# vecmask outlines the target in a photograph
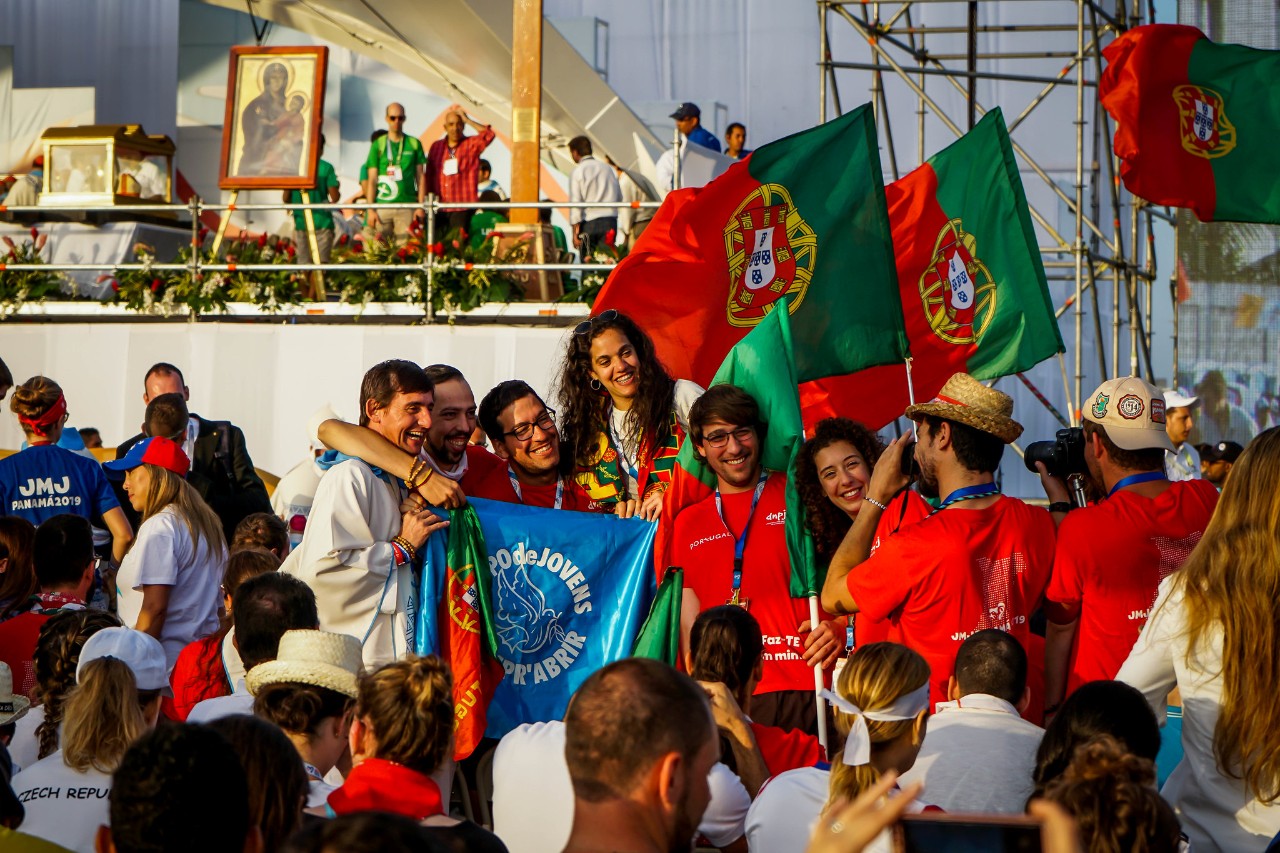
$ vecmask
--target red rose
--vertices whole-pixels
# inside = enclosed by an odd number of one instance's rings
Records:
[[[201,227],[198,232],[198,242],[203,243],[206,238],[208,234],[208,229]]]
[[[30,229],[30,235],[33,239],[37,237],[39,233],[37,228],[33,225]]]
[[[159,278],[155,278],[152,282],[150,287],[152,292],[157,292],[160,288],[162,284],[161,280]]]
[[[468,233],[466,229],[460,229],[459,234],[459,239],[465,242],[468,238]]]
[[[264,232],[258,239],[258,244],[260,248],[264,248],[268,241],[268,235]]]
[[[113,279],[111,283],[111,288],[113,292],[119,292],[120,286],[118,282]]]
[[[444,251],[444,247],[442,242],[436,242],[431,248],[432,253],[436,255],[442,255]]]
[[[613,247],[616,239],[616,229],[609,229],[606,233],[604,240],[606,246]]]
[[[402,248],[397,251],[396,256],[400,261],[404,261],[406,258],[408,253],[406,248]]]
[[[338,245],[346,245],[349,241],[349,236],[344,233],[339,237],[338,242],[337,240]]]
[[[296,247],[290,243],[286,248],[289,256],[292,257],[296,256]]]

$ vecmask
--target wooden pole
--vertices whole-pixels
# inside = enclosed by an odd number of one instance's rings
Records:
[[[540,152],[539,148],[540,124],[543,6],[542,0],[513,0],[512,79],[512,167],[511,198],[512,202],[537,202],[539,198]],[[533,225],[539,222],[538,210],[533,208],[510,210],[510,222]]]

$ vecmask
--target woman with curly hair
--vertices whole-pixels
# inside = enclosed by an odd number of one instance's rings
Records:
[[[1164,785],[1163,795],[1177,811],[1194,850],[1261,850],[1280,830],[1280,728],[1275,725],[1275,697],[1280,691],[1280,458],[1280,428],[1271,428],[1256,437],[1234,465],[1208,527],[1183,567],[1162,581],[1150,617],[1116,678],[1140,690],[1162,724],[1167,711],[1166,697],[1176,685],[1183,702],[1182,759]]]
[[[417,819],[451,849],[471,853],[506,853],[507,848],[497,837],[474,824],[447,816],[448,793],[453,773],[453,679],[447,667],[437,656],[411,657],[383,666],[360,681],[355,714],[349,734],[353,767],[341,787],[329,794],[327,808],[336,816],[362,811],[385,811]]]
[[[120,626],[120,622],[113,614],[93,609],[61,612],[53,616],[41,627],[34,656],[34,664],[36,683],[32,698],[34,705],[27,714],[18,720],[9,751],[15,765],[26,767],[54,753],[59,747],[59,736],[64,716],[65,697],[76,683],[76,672],[82,649],[89,638],[103,629]]]
[[[576,468],[575,478],[592,500],[611,508],[620,517],[639,515],[648,520],[657,520],[677,455],[688,432],[688,410],[704,390],[691,381],[672,379],[658,358],[650,337],[627,316],[611,308],[577,326],[571,336],[556,388],[563,406],[562,453]]]

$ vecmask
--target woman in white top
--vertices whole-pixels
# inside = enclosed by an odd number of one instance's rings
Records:
[[[180,446],[164,437],[152,437],[134,445],[123,459],[103,464],[109,470],[126,472],[124,485],[132,505],[143,518],[134,545],[122,562],[117,578],[119,614],[125,623],[158,638],[164,646],[170,670],[185,645],[218,629],[219,588],[228,554],[220,520],[184,478],[190,463]]]
[[[1261,851],[1280,828],[1280,728],[1276,724],[1276,697],[1280,692],[1280,618],[1275,607],[1280,590],[1280,427],[1259,434],[1233,467],[1210,524],[1182,569],[1162,582],[1150,617],[1117,678],[1141,690],[1163,724],[1168,693],[1176,686],[1180,691],[1183,709],[1182,740],[1184,755],[1161,791],[1178,812],[1193,851]]]
[[[128,748],[155,725],[159,714],[161,691],[167,686],[164,650],[153,637],[131,629],[114,627],[101,630],[86,641],[77,669],[77,685],[67,700],[60,749],[16,775],[11,784],[27,810],[21,830],[72,850],[92,853],[99,825],[109,825],[109,800],[113,774]]]
[[[836,729],[845,735],[845,746],[833,755],[829,772],[821,767],[792,769],[773,778],[763,787],[748,813],[746,832],[751,853],[802,849],[820,818],[831,824],[847,803],[876,788],[887,775],[904,773],[913,766],[922,745],[927,728],[930,668],[921,655],[899,644],[880,642],[858,647],[838,676],[837,693],[823,692],[832,704]],[[865,849],[877,853],[888,853],[892,842],[887,830],[875,838]],[[913,800],[923,787],[919,782],[893,793]],[[904,810],[917,813],[924,807],[912,801]]]
[[[577,326],[571,335],[558,381],[558,395],[563,402],[562,457],[573,466],[575,479],[592,499],[624,518],[638,515],[648,520],[657,520],[676,457],[688,431],[688,410],[704,390],[693,382],[671,378],[656,354],[652,339],[627,316],[611,308]]]

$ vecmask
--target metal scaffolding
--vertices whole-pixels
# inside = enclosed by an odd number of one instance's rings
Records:
[[[1168,219],[1167,213],[1129,195],[1118,181],[1118,163],[1112,150],[1113,124],[1094,96],[1103,67],[1102,49],[1123,31],[1153,19],[1149,0],[981,0],[903,0],[894,3],[859,0],[817,0],[820,35],[820,122],[842,112],[842,90],[869,84],[889,180],[901,177],[895,131],[890,104],[915,99],[916,164],[951,142],[951,136],[933,138],[926,152],[927,117],[959,138],[994,104],[981,104],[977,91],[982,82],[998,90],[1020,171],[1032,174],[1027,187],[1032,219],[1049,244],[1040,246],[1047,277],[1065,297],[1056,308],[1058,318],[1070,310],[1075,324],[1067,356],[1074,361],[1074,382],[1068,381],[1066,361],[1062,362],[1063,387],[1073,425],[1079,421],[1085,375],[1095,357],[1099,379],[1121,375],[1122,327],[1127,327],[1128,372],[1155,381],[1151,357],[1152,292],[1156,275],[1153,241],[1153,218]],[[1048,142],[1058,143],[1069,131],[1074,138],[1074,170],[1070,191],[1054,180],[1040,149]],[[1048,118],[1060,131],[1047,141],[1043,123],[1037,135],[1017,131],[1033,114],[1044,116],[1046,104],[1055,94],[1058,107]],[[1046,203],[1064,205],[1075,231],[1054,227],[1056,216]],[[1109,283],[1111,327],[1108,351],[1100,309]],[[1090,299],[1095,353],[1089,353],[1085,340],[1085,298]],[[832,45],[842,39],[853,55],[834,57]],[[958,92],[963,114],[938,102],[944,96],[954,101]],[[1066,89],[1074,90],[1074,111],[1062,109]],[[1016,23],[1002,22],[1009,17],[1024,18]],[[848,40],[845,25],[857,36]],[[1056,169],[1065,179],[1067,168]]]

